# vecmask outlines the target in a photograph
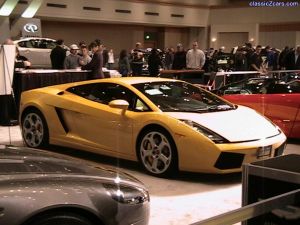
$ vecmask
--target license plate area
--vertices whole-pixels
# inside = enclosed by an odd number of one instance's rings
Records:
[[[260,158],[268,156],[270,157],[271,155],[272,149],[272,145],[267,146],[259,147],[257,151],[257,158]]]

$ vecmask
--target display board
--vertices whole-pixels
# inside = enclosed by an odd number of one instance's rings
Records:
[[[14,71],[15,55],[16,48],[15,45],[0,45],[0,95],[10,95],[12,91],[12,84]]]

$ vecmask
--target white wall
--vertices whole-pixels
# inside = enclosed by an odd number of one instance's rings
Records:
[[[76,5],[74,0],[46,0],[42,5],[38,11],[36,16],[43,19],[60,20],[69,20],[74,21],[75,20],[85,21],[117,23],[149,24],[153,26],[156,25],[184,26],[203,27],[207,25],[208,22],[209,8],[180,7],[160,4],[156,4],[135,2],[131,2],[116,0],[76,0]],[[47,3],[63,4],[67,5],[67,8],[57,8],[47,7]],[[93,7],[97,7],[101,8],[101,11],[87,11],[82,9],[83,6]],[[115,9],[131,10],[131,14],[116,13]],[[146,12],[155,12],[159,13],[159,16],[151,16],[143,14]],[[183,18],[171,17],[171,14],[181,14],[185,16]]]
[[[234,33],[241,32],[248,33],[248,41],[250,41],[253,37],[253,44],[255,45],[259,39],[258,32],[259,25],[257,24],[247,24],[247,25],[235,23],[236,24],[227,24],[225,25],[221,24],[217,24],[211,25],[210,40],[209,39],[210,45],[210,47],[212,47],[216,49],[220,47],[219,33],[223,33],[227,32],[230,33]],[[232,40],[232,42],[239,42],[239,40]],[[216,40],[214,43],[212,40],[214,37]]]
[[[231,52],[232,48],[236,46],[243,46],[245,42],[248,42],[248,32],[220,32],[222,33],[218,33],[218,48],[223,47],[225,47],[225,52]]]
[[[263,46],[270,45],[271,47],[275,47],[281,49],[285,47],[286,46],[292,47],[295,45],[296,41],[296,32],[294,31],[282,31],[280,32],[261,32],[259,33],[260,37],[259,40],[260,40],[259,44]]]
[[[242,7],[238,8],[210,9],[209,24],[242,24],[247,25],[245,24],[262,23],[273,23],[296,22],[300,22],[300,6],[296,7],[246,7],[242,8]]]
[[[273,46],[278,47],[284,46],[286,44],[291,45],[295,45],[296,39],[295,31],[287,32],[259,32],[259,24],[271,24],[294,23],[300,23],[300,6],[296,7],[250,7],[228,8],[224,8],[210,9],[209,22],[211,26],[211,32],[210,39],[218,37],[219,32],[249,32],[248,40],[254,39],[252,43],[254,45],[260,44],[264,45],[267,43]],[[210,41],[210,45],[215,48],[219,47],[219,39],[214,43]]]

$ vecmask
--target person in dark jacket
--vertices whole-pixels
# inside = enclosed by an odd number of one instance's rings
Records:
[[[92,42],[89,46],[93,54],[92,60],[88,63],[80,68],[83,70],[91,70],[90,74],[89,72],[88,80],[103,78],[104,78],[103,73],[101,73],[102,69],[100,63],[102,59],[102,53],[99,48],[97,43],[96,42]]]
[[[158,53],[158,50],[154,48],[155,49],[152,49],[150,54],[148,58],[148,67],[149,75],[153,77],[158,76],[159,74],[159,69],[163,67],[161,59]]]
[[[288,46],[285,46],[285,47],[281,52],[279,55],[279,69],[284,69],[285,67],[285,59],[287,54],[289,53],[290,49]]]
[[[183,47],[181,43],[177,44],[177,50],[175,54],[174,53],[174,58],[172,68],[174,70],[180,70],[186,68],[186,52],[185,52]]]
[[[130,73],[130,64],[127,52],[124,48],[120,53],[118,65],[118,69],[119,73],[123,76],[128,76]]]
[[[286,70],[300,70],[300,45],[298,45],[295,50],[291,51],[286,55],[285,60],[285,66]]]
[[[52,50],[50,54],[51,63],[52,65],[52,69],[64,69],[64,63],[66,56],[66,51],[63,47],[64,41],[61,39],[60,39],[56,41],[57,46],[54,48]]]

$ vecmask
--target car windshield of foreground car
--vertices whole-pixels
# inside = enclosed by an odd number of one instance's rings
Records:
[[[202,112],[219,111],[230,110],[235,109],[235,106],[226,102],[210,93],[192,85],[187,83],[181,82],[154,82],[134,84],[133,86],[143,93],[146,96],[158,107],[163,111],[168,112]]]

